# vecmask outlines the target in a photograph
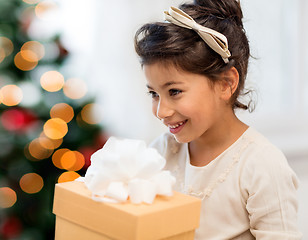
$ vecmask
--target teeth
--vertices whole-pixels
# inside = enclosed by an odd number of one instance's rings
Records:
[[[175,125],[170,125],[169,127],[173,129],[178,127],[184,124],[184,120],[183,122],[181,122]]]

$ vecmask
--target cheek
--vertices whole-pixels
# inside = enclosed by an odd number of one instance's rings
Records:
[[[201,100],[199,99],[195,101],[192,98],[192,101],[181,102],[181,105],[180,103],[177,109],[179,113],[180,111],[182,115],[193,115],[198,114],[203,107],[203,103],[199,101]]]
[[[187,103],[183,103],[181,106],[181,114],[189,117],[198,122],[200,121],[204,121],[205,116],[207,118],[212,115],[215,110],[215,106],[212,101],[212,99],[205,98],[202,94],[199,98],[194,98],[194,101],[190,101]]]

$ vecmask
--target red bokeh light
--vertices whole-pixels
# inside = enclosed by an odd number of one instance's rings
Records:
[[[21,131],[25,130],[34,123],[37,119],[37,118],[33,113],[28,110],[16,108],[12,108],[14,109],[9,109],[3,112],[1,116],[1,122],[4,128],[9,131]]]

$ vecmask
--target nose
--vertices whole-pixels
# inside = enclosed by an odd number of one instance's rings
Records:
[[[160,99],[156,107],[156,110],[154,107],[153,112],[155,114],[157,118],[162,119],[168,118],[169,117],[173,115],[174,111],[171,105],[166,101],[162,101],[164,100]]]

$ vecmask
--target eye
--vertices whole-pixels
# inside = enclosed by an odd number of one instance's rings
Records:
[[[153,91],[149,91],[148,94],[153,98],[157,98],[158,96],[158,94],[157,93]]]
[[[183,90],[175,89],[170,89],[169,92],[170,97],[171,96],[175,96],[183,92],[181,91]]]

